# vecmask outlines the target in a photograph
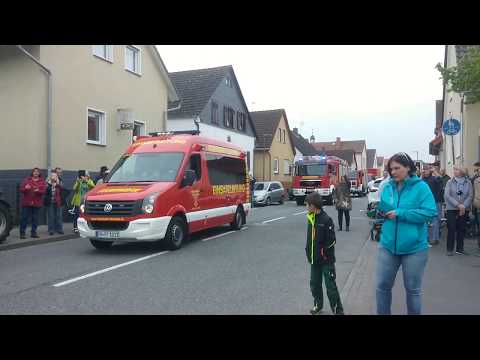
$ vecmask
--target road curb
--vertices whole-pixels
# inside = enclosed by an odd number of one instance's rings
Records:
[[[40,239],[34,239],[23,242],[17,243],[4,244],[0,244],[0,251],[3,251],[15,249],[19,248],[32,246],[44,244],[61,241],[68,240],[76,238],[80,238],[78,234],[65,234],[65,235]]]
[[[359,255],[353,267],[349,274],[345,283],[340,292],[340,297],[343,303],[346,303],[348,298],[349,298],[350,292],[355,281],[359,274],[364,271],[364,265],[369,256],[375,256],[368,251],[370,246],[370,232],[365,240]]]

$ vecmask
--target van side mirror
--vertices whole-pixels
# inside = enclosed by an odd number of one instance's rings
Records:
[[[192,186],[194,183],[196,179],[196,175],[194,170],[185,170],[183,178],[181,184],[182,187],[188,186]]]

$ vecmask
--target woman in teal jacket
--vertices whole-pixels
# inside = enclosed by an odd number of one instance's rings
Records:
[[[416,168],[414,162],[407,154],[402,152],[391,157],[387,165],[391,178],[385,185],[382,192],[378,210],[384,214],[385,221],[382,226],[377,263],[377,282],[376,289],[377,311],[378,315],[387,315],[391,313],[392,290],[397,272],[401,264],[406,292],[407,311],[409,315],[421,314],[421,287],[423,275],[428,258],[428,230],[427,223],[437,216],[437,209],[433,195],[427,183],[421,180],[416,174]]]

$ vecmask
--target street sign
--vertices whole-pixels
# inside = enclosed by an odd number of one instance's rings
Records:
[[[461,127],[460,122],[456,119],[450,119],[443,122],[443,132],[447,135],[457,135],[459,132]]]

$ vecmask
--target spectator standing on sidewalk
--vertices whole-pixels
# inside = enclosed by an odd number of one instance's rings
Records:
[[[79,216],[80,206],[82,203],[85,196],[88,191],[95,187],[93,180],[89,177],[87,172],[84,170],[78,170],[78,177],[73,187],[74,194],[71,201],[71,205],[74,206],[74,212],[73,232],[78,233],[77,221]]]
[[[473,200],[473,188],[470,179],[466,176],[467,172],[465,168],[458,167],[454,167],[454,177],[449,180],[446,185],[444,195],[447,213],[447,227],[448,231],[447,240],[447,256],[453,256],[454,247],[456,244],[456,253],[462,255],[468,255],[464,250],[464,239],[469,210]]]
[[[442,203],[445,203],[444,194],[445,188],[447,183],[450,179],[450,176],[446,174],[445,168],[440,170],[440,174],[442,181]]]
[[[382,226],[377,262],[376,298],[378,315],[391,315],[392,290],[398,269],[401,265],[406,296],[407,311],[409,315],[421,314],[421,296],[423,275],[428,258],[428,239],[427,222],[431,221],[437,215],[437,211],[434,198],[427,184],[417,176],[415,164],[408,154],[401,152],[391,157],[387,165],[391,178],[384,187],[380,198],[379,211],[385,216],[385,221]]]
[[[478,249],[475,255],[480,257],[480,224],[479,220],[480,198],[480,162],[474,163],[474,172],[475,174],[472,179],[474,197],[473,204],[472,208],[474,216],[476,229],[475,234],[477,238]]]
[[[20,239],[26,239],[26,229],[29,222],[31,222],[31,238],[38,238],[37,230],[38,224],[38,218],[40,209],[43,205],[43,196],[46,191],[46,184],[44,180],[41,176],[39,168],[34,168],[32,171],[30,176],[24,179],[20,187],[20,192],[24,195],[21,203],[22,209],[20,225]]]
[[[103,173],[103,176],[99,179],[96,181],[96,185],[104,183],[106,179],[110,172],[111,171],[107,168]]]
[[[378,189],[378,196],[379,200],[381,198],[381,194],[385,185],[387,184],[390,179],[390,174],[387,172],[389,171],[384,171],[383,178],[383,179],[380,183]]]
[[[49,235],[54,235],[55,231],[59,234],[64,234],[63,227],[63,214],[62,210],[65,202],[65,199],[68,195],[66,190],[64,189],[56,172],[52,172],[48,180],[47,181],[47,185],[44,203],[47,210],[48,218],[48,229]]]
[[[314,305],[310,312],[313,316],[321,313],[323,308],[323,298],[322,279],[325,279],[325,287],[332,311],[336,315],[343,315],[343,308],[336,282],[335,257],[334,245],[336,243],[333,220],[323,211],[323,198],[316,192],[308,195],[305,200],[308,212],[307,217],[307,234],[306,253],[307,259],[311,266],[310,286],[314,301]]]
[[[339,186],[335,190],[335,197],[336,201],[335,205],[338,213],[338,221],[339,231],[342,231],[343,214],[345,214],[346,231],[349,232],[350,219],[350,215],[349,213],[352,208],[352,203],[350,191],[350,183],[346,175],[345,175],[340,178]]]
[[[53,171],[54,172],[57,174],[59,183],[62,187],[64,186],[63,179],[62,174],[63,176],[63,171],[60,167],[56,167]]]
[[[438,173],[433,169],[424,169],[423,180],[428,184],[431,191],[434,197],[436,205],[437,211],[437,216],[433,219],[432,224],[431,238],[429,240],[430,245],[439,245],[439,234],[440,222],[442,210],[441,196],[442,190],[442,180]]]
[[[107,166],[102,166],[100,169],[99,177],[98,175],[94,180],[95,184],[98,184],[101,179],[103,183],[106,176],[107,175],[108,175],[109,170]]]

